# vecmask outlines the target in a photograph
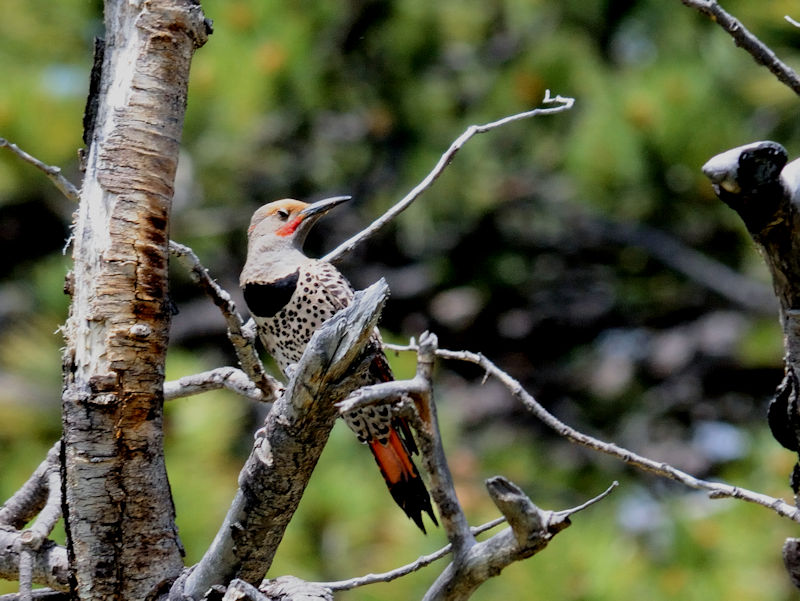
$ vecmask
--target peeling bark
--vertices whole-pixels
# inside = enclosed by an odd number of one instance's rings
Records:
[[[81,599],[142,599],[162,583],[173,580],[182,569],[181,550],[174,523],[174,511],[165,469],[162,444],[163,377],[170,313],[167,305],[168,221],[185,107],[190,61],[195,49],[203,44],[209,31],[199,6],[189,0],[128,2],[106,1],[106,43],[95,121],[75,225],[73,301],[65,332],[63,411],[64,447],[63,468],[64,506],[73,595]]]

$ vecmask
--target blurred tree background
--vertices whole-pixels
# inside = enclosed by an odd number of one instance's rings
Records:
[[[699,167],[714,154],[757,139],[776,139],[795,157],[800,139],[796,97],[734,45],[726,33],[676,0],[469,0],[327,1],[203,0],[216,31],[194,61],[172,226],[172,239],[191,245],[218,281],[240,299],[236,280],[244,259],[246,225],[254,208],[279,197],[316,198],[349,192],[355,200],[322,220],[307,247],[319,255],[364,226],[414,186],[464,128],[538,106],[546,88],[578,99],[572,112],[516,123],[470,141],[431,191],[341,266],[357,288],[385,275],[393,291],[381,323],[386,339],[402,342],[430,327],[445,348],[481,351],[523,383],[545,406],[572,425],[703,477],[720,478],[773,495],[786,497],[793,458],[767,432],[764,408],[781,377],[781,336],[765,270],[737,216],[716,200]],[[505,391],[469,366],[441,365],[438,394],[451,465],[465,509],[474,525],[498,515],[483,491],[482,479],[499,472],[521,485],[538,505],[554,509],[576,505],[617,479],[623,484],[610,499],[586,512],[540,556],[513,566],[479,590],[476,599],[788,599],[796,596],[781,566],[780,545],[796,529],[761,508],[706,498],[566,444],[527,416]],[[62,281],[71,261],[63,253],[74,208],[40,173],[5,151],[0,154],[0,398],[0,497],[7,498],[36,466],[60,432],[60,335],[67,308]],[[6,0],[0,27],[0,134],[79,182],[77,160],[94,36],[103,34],[100,0]],[[440,530],[423,537],[392,503],[368,454],[343,427],[337,427],[272,570],[323,581],[393,568],[445,544]],[[197,561],[222,519],[258,423],[260,408],[222,392],[170,402],[167,417],[167,460],[188,562]],[[168,379],[234,362],[218,312],[175,267],[172,294],[176,307]],[[800,33],[782,18],[796,9],[796,2],[730,0],[724,5],[790,64],[799,58]],[[336,595],[343,600],[419,598],[444,563],[402,580]],[[716,291],[731,271],[741,274],[736,298]],[[413,355],[391,357],[399,376],[413,372]],[[712,261],[700,276],[680,266],[698,264],[698,253]]]

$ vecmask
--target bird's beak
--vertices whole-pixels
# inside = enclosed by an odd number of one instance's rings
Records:
[[[338,196],[324,199],[316,202],[303,209],[299,214],[304,220],[315,215],[320,216],[336,206],[351,199],[352,197],[348,195],[344,196]]]
[[[281,229],[290,228],[285,234],[278,230],[278,235],[293,235],[293,243],[296,247],[301,248],[306,236],[317,220],[335,206],[351,199],[351,196],[338,196],[321,200],[311,204],[297,214],[297,216],[292,222],[288,223]]]

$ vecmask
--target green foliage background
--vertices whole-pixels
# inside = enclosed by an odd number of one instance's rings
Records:
[[[464,128],[537,106],[546,89],[578,99],[574,111],[515,124],[470,141],[429,193],[342,267],[359,288],[385,274],[394,292],[382,323],[387,338],[402,341],[430,326],[445,346],[482,351],[519,379],[550,409],[573,425],[698,473],[784,497],[793,459],[766,431],[763,408],[780,379],[781,338],[774,312],[750,312],[664,265],[648,246],[621,239],[608,224],[662,233],[755,280],[768,280],[738,218],[715,199],[699,168],[712,154],[756,139],[776,139],[795,157],[800,133],[796,97],[739,49],[723,31],[676,0],[579,1],[501,0],[297,1],[207,0],[202,3],[216,30],[194,61],[171,237],[192,246],[222,284],[235,292],[249,216],[263,202],[286,196],[308,199],[351,192],[355,202],[324,220],[308,248],[318,254],[363,227],[420,180]],[[512,478],[546,509],[576,505],[617,479],[623,484],[611,499],[586,511],[539,556],[509,568],[477,592],[476,599],[790,599],[795,595],[781,567],[780,546],[797,529],[761,508],[707,499],[569,446],[526,417],[504,392],[467,367],[450,365],[440,368],[438,396],[459,495],[475,525],[497,515],[480,483],[497,472]],[[0,496],[7,498],[27,477],[59,434],[60,338],[56,330],[68,311],[61,283],[70,261],[62,253],[73,207],[35,170],[5,152],[0,153],[0,426]],[[100,1],[6,0],[0,31],[0,134],[79,181],[76,157],[94,36],[103,34]],[[389,569],[443,545],[440,529],[423,538],[392,504],[367,453],[338,425],[271,573],[330,580]],[[259,418],[257,408],[227,393],[173,401],[167,408],[168,466],[188,563],[198,560],[226,509]],[[177,307],[168,379],[233,362],[218,315],[176,268],[172,294]],[[797,3],[732,0],[724,4],[789,63],[797,63],[800,33],[782,19]],[[339,595],[343,599],[406,599],[420,597],[442,566],[437,564],[408,578]],[[391,357],[399,376],[412,372],[413,356]],[[720,432],[733,437],[732,452],[722,454]]]

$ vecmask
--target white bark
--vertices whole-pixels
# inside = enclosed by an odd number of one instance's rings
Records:
[[[188,0],[110,1],[106,2],[106,46],[99,91],[97,117],[89,151],[75,228],[73,304],[65,330],[63,417],[65,452],[64,471],[64,505],[73,594],[80,599],[141,599],[179,574],[183,564],[162,450],[163,367],[169,322],[167,302],[167,228],[185,106],[190,61],[194,50],[204,42],[208,32],[200,7]]]

